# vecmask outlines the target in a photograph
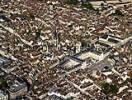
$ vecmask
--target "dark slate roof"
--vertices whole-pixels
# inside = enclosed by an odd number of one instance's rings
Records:
[[[6,65],[10,64],[10,60],[6,58],[0,56],[0,66]]]

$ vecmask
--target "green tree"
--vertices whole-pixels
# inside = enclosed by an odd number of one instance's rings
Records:
[[[70,97],[65,100],[73,100],[74,98],[75,97]]]
[[[110,87],[108,83],[104,82],[101,83],[101,88],[104,93],[108,94],[110,91]]]
[[[112,15],[117,16],[124,16],[124,15],[120,10],[116,9],[114,14],[113,12]]]
[[[104,93],[107,94],[116,94],[118,92],[119,88],[118,89],[117,85],[113,84],[110,84],[106,82],[102,82],[101,84],[101,88]]]
[[[8,87],[7,81],[4,79],[0,78],[0,88],[4,88]]]
[[[81,41],[82,48],[86,48],[87,46],[87,42],[84,40]]]
[[[90,10],[95,10],[95,9],[91,3],[89,2],[85,3],[81,3],[83,4],[81,6]]]
[[[67,3],[70,4],[77,5],[79,3],[78,0],[67,0]]]
[[[118,89],[117,85],[112,85],[111,83],[110,87],[110,91],[112,94],[116,94],[118,92],[119,88]]]
[[[39,28],[36,32],[36,37],[34,38],[38,39],[41,35],[42,33],[41,30],[43,29]]]

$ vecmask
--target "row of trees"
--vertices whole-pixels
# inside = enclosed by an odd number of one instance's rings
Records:
[[[76,5],[79,3],[78,0],[67,0],[66,3]]]
[[[86,1],[84,3],[84,0],[81,0],[81,6],[88,9],[93,10],[95,10],[93,6],[90,2]],[[67,0],[68,5],[69,4],[76,5],[80,3],[78,0]]]

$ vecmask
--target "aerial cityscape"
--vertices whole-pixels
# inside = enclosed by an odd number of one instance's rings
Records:
[[[132,0],[0,0],[0,100],[132,100]]]

